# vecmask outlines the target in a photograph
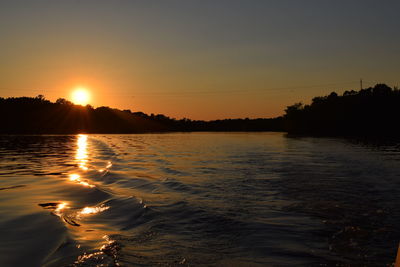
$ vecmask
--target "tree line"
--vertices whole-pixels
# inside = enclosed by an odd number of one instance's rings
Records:
[[[130,110],[121,110],[108,107],[102,107],[94,108],[89,105],[85,106],[75,105],[71,102],[65,99],[60,98],[54,103],[44,98],[43,94],[36,97],[0,98],[0,134],[64,134],[87,133],[134,133],[157,132],[190,131],[281,131],[281,118],[265,119],[231,119],[207,121],[184,119],[174,119],[161,114],[146,114],[142,112],[133,112]]]
[[[312,98],[311,104],[296,103],[286,108],[284,115],[275,118],[243,119],[229,119],[209,121],[171,118],[161,114],[156,115],[104,107],[93,108],[89,105],[85,106],[75,105],[69,101],[61,98],[54,102],[49,101],[42,95],[35,97],[0,98],[0,134],[64,134],[87,133],[133,133],[187,131],[283,131],[294,134],[334,136],[381,137],[400,137],[399,123],[400,113],[400,92],[398,88],[391,88],[383,83],[375,86],[357,91],[346,91],[340,96],[335,91],[326,96]]]
[[[377,84],[373,87],[371,87],[357,91],[345,91],[341,96],[334,92],[326,96],[313,98],[311,104],[305,105],[301,103],[297,103],[286,108],[283,119],[284,123],[283,128],[289,133],[313,135],[346,136],[369,137],[399,137],[400,131],[399,123],[400,121],[400,90],[396,87],[392,88],[384,84]]]

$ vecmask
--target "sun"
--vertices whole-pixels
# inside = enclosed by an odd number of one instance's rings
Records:
[[[81,105],[86,105],[88,104],[90,100],[90,96],[89,91],[85,88],[79,87],[81,88],[76,88],[72,93],[72,100],[74,104]]]

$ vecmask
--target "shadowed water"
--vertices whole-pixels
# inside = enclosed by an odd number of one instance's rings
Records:
[[[366,146],[338,139],[316,138],[289,138],[281,133],[176,133],[172,134],[47,136],[0,136],[0,266],[167,266],[352,266],[385,266],[393,263],[400,236],[399,224],[400,172],[400,148],[394,145]]]

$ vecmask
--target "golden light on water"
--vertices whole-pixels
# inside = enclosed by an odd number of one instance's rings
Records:
[[[77,148],[76,152],[75,159],[78,164],[79,168],[85,171],[89,171],[88,164],[88,144],[87,139],[88,141],[88,136],[83,134],[79,134],[78,136],[77,143]],[[80,175],[76,173],[73,173],[69,175],[69,180],[81,185],[88,187],[95,187],[95,186],[82,179]]]
[[[70,176],[70,180],[73,181],[79,180],[80,178],[81,177],[77,174],[71,174]]]
[[[87,135],[81,134],[79,136],[78,134],[77,146],[78,146],[75,158],[78,162],[79,168],[86,171],[87,169],[88,171],[87,163],[88,159],[87,144]]]
[[[67,208],[68,208],[68,203],[64,202],[60,203],[59,203],[53,213],[56,215],[61,217],[62,213],[63,210]]]
[[[56,210],[57,211],[59,211],[63,209],[67,206],[67,203],[63,202],[63,203],[58,204]]]
[[[103,173],[112,167],[112,162],[108,161],[106,167],[104,168],[99,169],[98,172]]]
[[[87,105],[90,101],[90,95],[89,91],[86,88],[80,87],[78,88],[77,88],[73,91],[71,96],[72,98],[72,102],[79,105]]]
[[[83,208],[80,212],[81,215],[85,215],[94,214],[105,211],[106,210],[110,208],[107,206],[102,206],[104,205],[97,207],[87,207]]]
[[[84,186],[94,188],[92,187],[96,187],[94,185],[87,183],[89,182],[83,181],[80,177],[80,175],[76,174],[70,174],[69,179],[69,180],[77,183]]]

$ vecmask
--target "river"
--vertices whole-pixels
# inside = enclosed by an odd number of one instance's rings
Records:
[[[388,266],[394,262],[400,235],[400,149],[399,145],[367,145],[346,140],[330,138],[289,137],[282,133],[173,133],[167,134],[109,135],[84,135],[0,136],[0,266],[280,266]]]

